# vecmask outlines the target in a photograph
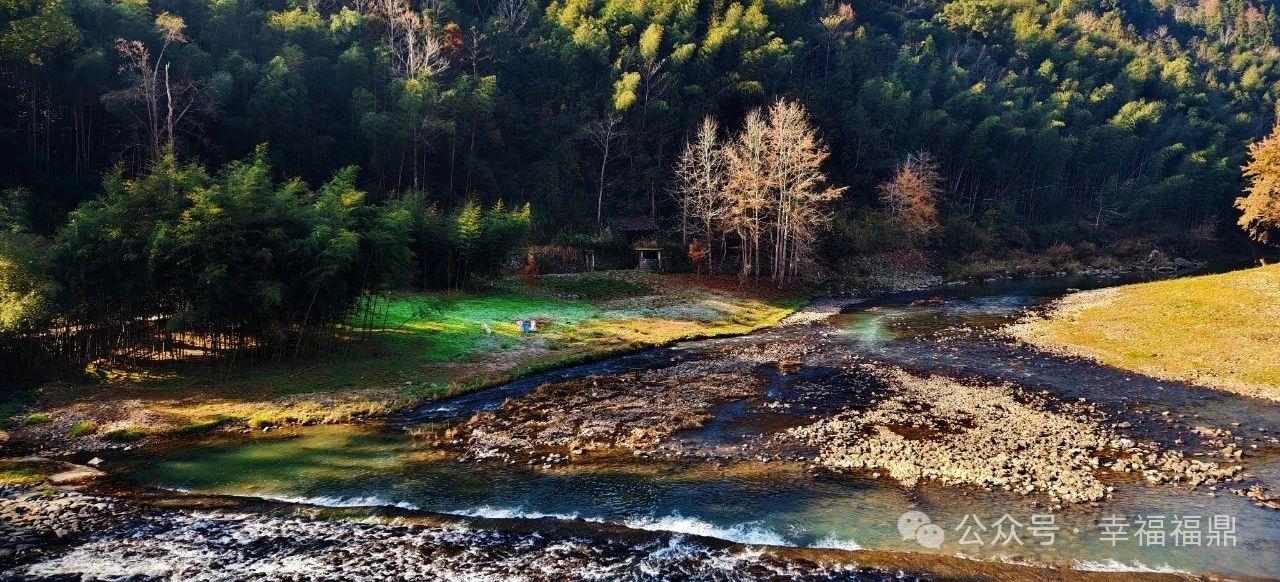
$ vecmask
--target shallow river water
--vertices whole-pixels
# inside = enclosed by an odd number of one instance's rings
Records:
[[[1257,446],[1245,469],[1274,489],[1280,486],[1280,450],[1264,437],[1280,430],[1280,405],[1176,383],[1156,381],[1091,363],[1036,352],[987,333],[1068,290],[1109,284],[1115,281],[1055,280],[992,283],[880,295],[850,307],[824,325],[781,328],[737,338],[696,341],[531,377],[501,387],[427,405],[387,424],[309,428],[284,436],[257,433],[135,458],[121,465],[120,476],[133,485],[182,492],[256,497],[329,506],[384,508],[490,518],[547,518],[707,536],[743,543],[824,548],[905,550],[1093,570],[1125,570],[1272,576],[1280,574],[1280,512],[1256,507],[1248,499],[1220,491],[1149,485],[1139,479],[1117,483],[1113,497],[1102,502],[1055,507],[1035,497],[965,486],[922,485],[907,490],[887,478],[807,470],[806,463],[790,460],[760,462],[737,452],[752,439],[809,422],[813,414],[829,414],[877,389],[874,382],[839,371],[836,362],[853,358],[919,373],[1007,381],[1068,400],[1087,399],[1118,420],[1130,421],[1133,435],[1177,448],[1193,426],[1224,427]],[[767,376],[765,396],[722,406],[705,426],[677,435],[682,446],[704,452],[695,458],[614,457],[546,469],[498,462],[461,462],[438,455],[404,430],[420,424],[452,422],[558,379],[666,366],[738,345],[817,335],[823,349],[798,369],[758,368],[742,372]],[[902,539],[899,518],[909,511],[923,512],[942,532],[941,540]],[[760,406],[762,399],[787,406]]]

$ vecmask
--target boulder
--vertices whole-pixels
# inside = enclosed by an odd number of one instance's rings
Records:
[[[104,476],[103,472],[92,467],[81,465],[67,464],[64,470],[50,475],[48,479],[51,484],[58,485],[78,483],[95,479]]]

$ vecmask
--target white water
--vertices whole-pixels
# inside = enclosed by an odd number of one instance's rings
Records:
[[[136,533],[105,535],[63,553],[14,570],[0,572],[0,578],[76,577],[84,580],[165,579],[192,582],[256,579],[265,580],[327,579],[378,580],[392,574],[409,579],[480,580],[615,580],[621,577],[653,579],[721,579],[725,574],[748,569],[778,578],[825,578],[852,566],[814,566],[772,561],[759,551],[714,550],[678,536],[667,540],[628,545],[610,543],[585,552],[582,539],[547,540],[540,534],[504,534],[450,526],[415,527],[405,531],[379,525],[273,518],[240,518],[174,515]]]
[[[852,539],[843,539],[838,537],[833,533],[810,545],[811,548],[826,549],[834,549],[852,551],[864,549]]]
[[[697,518],[685,517],[677,513],[662,517],[633,518],[624,521],[623,526],[650,531],[666,531],[717,538],[738,543],[760,545],[791,545],[782,536],[763,527],[760,521],[741,523],[726,527],[720,527]]]
[[[295,497],[291,496],[262,496],[258,498],[291,503],[313,505],[325,507],[340,508],[373,507],[392,507],[410,510],[421,510],[417,504],[401,501],[394,501],[375,496],[353,497],[321,496],[308,497],[304,496]]]
[[[796,546],[779,534],[764,527],[761,521],[747,522],[724,527],[693,517],[686,517],[677,512],[663,517],[637,517],[615,522],[596,517],[585,517],[577,514],[547,513],[511,508],[486,506],[467,509],[441,512],[451,515],[495,519],[538,519],[549,518],[568,521],[578,520],[596,523],[621,525],[634,529],[649,531],[679,533],[714,538],[737,543],[756,545]],[[242,497],[334,508],[391,507],[412,510],[421,510],[420,506],[409,502],[388,500],[377,496],[350,497],[328,496],[249,495],[230,495],[234,497]],[[856,542],[837,538],[833,534],[807,547],[815,548],[851,550],[862,549]],[[179,488],[167,488],[173,492],[190,493]]]
[[[421,510],[421,506],[403,501],[394,501],[375,496],[298,496],[267,494],[236,494],[232,493],[225,496],[274,501],[296,504],[312,505],[331,508],[392,507],[409,510]],[[187,489],[174,487],[158,487],[164,490],[186,494],[193,492]]]
[[[481,506],[474,508],[444,512],[452,515],[498,519],[534,519],[551,518],[563,520],[578,520],[596,523],[610,523],[640,530],[679,533],[719,539],[743,544],[760,545],[795,546],[781,535],[766,528],[758,521],[748,522],[726,526],[719,526],[695,517],[686,517],[677,512],[666,516],[634,517],[615,522],[596,517],[589,517],[576,514],[547,513],[511,508]],[[844,549],[859,549],[851,542],[840,542],[854,547],[829,546],[817,545],[812,547]]]
[[[1081,571],[1104,572],[1135,572],[1158,573],[1191,574],[1187,571],[1178,569],[1166,564],[1152,567],[1136,560],[1126,564],[1114,559],[1105,560],[1074,560],[1073,568]]]

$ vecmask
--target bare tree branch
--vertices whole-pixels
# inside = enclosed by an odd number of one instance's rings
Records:
[[[597,149],[601,150],[601,160],[599,178],[597,208],[597,226],[602,226],[602,211],[604,192],[606,167],[611,158],[614,142],[625,135],[625,131],[621,126],[621,117],[616,114],[609,114],[604,117],[588,123],[583,129],[584,133]]]

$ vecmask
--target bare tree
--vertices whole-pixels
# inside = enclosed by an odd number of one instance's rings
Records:
[[[470,196],[472,192],[472,181],[475,165],[475,154],[478,132],[479,134],[481,110],[477,108],[471,108],[470,130],[466,174],[466,191]],[[478,27],[472,26],[470,30],[471,38],[469,45],[468,55],[472,71],[472,79],[480,80],[479,69],[480,63],[488,60],[492,57],[481,48],[487,36],[481,32]]]
[[[439,11],[438,3],[425,2],[422,11],[413,10],[409,0],[356,0],[357,10],[381,24],[389,55],[390,71],[393,77],[398,79],[422,81],[447,69],[449,65],[443,42],[433,29],[431,16]],[[415,189],[419,184],[419,147],[427,142],[433,128],[425,107],[413,124],[412,143],[412,179]],[[404,161],[402,157],[400,175],[403,176]],[[453,176],[451,164],[450,181]],[[424,91],[424,97],[431,94]]]
[[[707,116],[703,121],[693,139],[687,145],[676,166],[676,174],[679,184],[678,199],[681,210],[682,242],[687,242],[690,234],[703,236],[710,248],[710,243],[721,230],[721,221],[729,214],[730,206],[726,194],[726,158],[718,137],[718,125],[714,118]]]
[[[434,17],[441,15],[445,7],[445,0],[423,0],[420,4],[422,11]]]
[[[148,47],[140,41],[116,39],[116,47],[123,60],[120,72],[137,74],[137,82],[132,86],[110,94],[128,103],[140,104],[141,112],[132,107],[126,107],[147,136],[147,160],[155,160],[167,149],[176,147],[176,133],[188,118],[188,114],[199,108],[205,100],[205,85],[200,81],[187,76],[175,82],[171,75],[171,61],[167,59],[168,48],[175,43],[184,43],[188,40],[184,33],[185,25],[183,18],[163,11],[155,18],[155,27],[162,39],[161,49],[153,61]]]
[[[826,177],[820,166],[830,154],[810,124],[807,113],[800,104],[780,98],[768,111],[769,123],[768,142],[773,157],[769,181],[776,199],[773,241],[773,264],[772,279],[779,285],[784,284],[797,274],[801,266],[811,260],[813,245],[819,230],[831,220],[830,204],[844,192],[845,188],[825,187]]]
[[[362,11],[382,19],[391,59],[391,73],[398,78],[416,78],[429,76],[447,69],[449,64],[442,51],[442,44],[433,30],[430,15],[413,10],[407,0],[364,0]]]
[[[625,135],[625,131],[621,125],[621,117],[615,114],[609,114],[604,117],[588,123],[583,129],[584,133],[601,153],[601,158],[598,187],[597,214],[597,226],[602,225],[602,211],[605,182],[605,174],[608,162],[610,161],[614,143]]]
[[[642,108],[640,133],[647,139],[650,134],[650,113],[655,103],[662,99],[671,86],[671,78],[663,69],[667,59],[655,59],[644,62],[639,69],[641,77],[641,96]],[[649,187],[651,216],[656,218],[658,210],[657,180],[650,180]],[[665,158],[661,140],[655,140],[660,144],[655,153],[655,163],[661,167]]]
[[[771,192],[769,181],[772,161],[769,149],[768,125],[760,109],[754,109],[748,113],[743,129],[726,150],[728,170],[727,183],[728,195],[732,202],[726,222],[737,231],[742,241],[742,275],[752,274],[759,277],[761,261],[761,238],[765,223],[769,218]]]
[[[929,0],[901,0],[899,5],[900,11],[904,16],[908,15],[912,15],[924,10],[930,6],[931,6]]]
[[[678,184],[677,195],[681,213],[681,237],[686,244],[691,237],[704,236],[708,242],[732,232],[742,239],[742,277],[760,273],[765,247],[761,240],[768,236],[772,265],[771,277],[781,286],[797,275],[801,267],[810,262],[816,237],[832,218],[831,203],[846,190],[828,186],[821,165],[829,153],[811,125],[803,106],[781,98],[765,114],[759,108],[748,113],[743,129],[729,145],[720,145],[715,118],[706,117],[680,157],[675,171]]]
[[[515,34],[520,34],[529,21],[529,7],[528,0],[501,0],[498,5],[496,11],[495,16],[506,21],[508,30]]]
[[[943,182],[938,163],[931,153],[923,150],[909,155],[897,166],[893,177],[879,186],[880,195],[892,221],[899,226],[913,243],[939,229],[936,199],[943,189]]]
[[[822,42],[824,49],[824,71],[829,70],[831,54],[835,48],[853,33],[856,15],[850,4],[842,2],[833,6],[829,0],[824,5],[824,13],[820,18]]]

